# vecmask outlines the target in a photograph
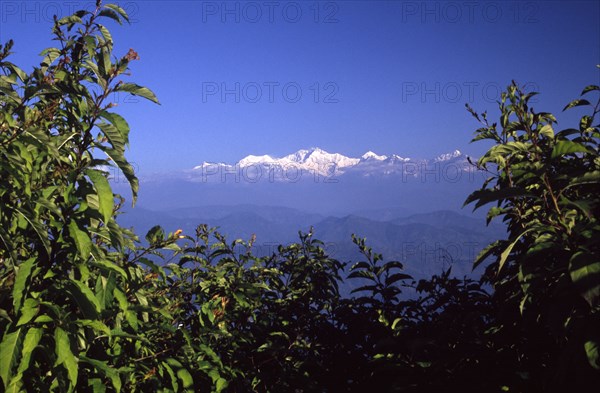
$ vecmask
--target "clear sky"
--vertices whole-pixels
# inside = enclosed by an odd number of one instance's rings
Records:
[[[457,149],[472,155],[482,154],[485,145],[468,143],[477,125],[464,108],[465,101],[477,109],[494,113],[499,93],[512,79],[542,93],[534,106],[539,110],[557,113],[588,84],[600,84],[600,73],[595,65],[600,63],[600,1],[267,1],[245,2],[201,1],[119,1],[130,14],[133,24],[122,26],[107,22],[115,40],[116,55],[123,56],[130,47],[138,52],[142,60],[132,63],[133,81],[153,89],[162,103],[161,107],[134,97],[116,96],[117,110],[126,117],[132,127],[131,146],[127,156],[145,173],[190,168],[204,161],[234,162],[248,154],[283,156],[302,148],[315,147],[356,157],[369,150],[379,153],[426,158]],[[15,39],[13,62],[28,70],[39,60],[36,55],[51,44],[52,13],[63,17],[77,8],[92,8],[94,1],[1,1],[0,6],[0,40]],[[558,117],[563,127],[574,126],[572,117]]]

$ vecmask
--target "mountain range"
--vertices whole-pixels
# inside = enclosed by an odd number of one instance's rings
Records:
[[[352,234],[367,238],[367,244],[388,260],[401,260],[405,265],[406,271],[416,279],[430,276],[451,265],[453,274],[458,276],[471,275],[472,262],[479,251],[494,240],[505,238],[505,227],[496,223],[486,227],[484,218],[485,208],[474,213],[462,207],[467,196],[480,187],[485,179],[461,152],[457,150],[429,159],[414,159],[395,155],[385,156],[370,151],[359,157],[350,157],[316,148],[300,150],[280,158],[267,155],[248,155],[234,164],[205,162],[191,169],[140,177],[140,189],[137,207],[126,210],[119,218],[120,224],[134,227],[141,235],[158,223],[169,233],[181,228],[185,234],[194,234],[197,225],[203,223],[216,227],[230,239],[247,239],[256,234],[255,255],[270,255],[278,245],[298,242],[298,231],[308,232],[312,228],[330,255],[344,262],[356,262],[362,258],[351,239]],[[116,192],[127,195],[128,185],[113,178]]]
[[[210,162],[203,162],[191,170],[183,171],[189,180],[206,182],[215,181],[234,181],[241,179],[256,182],[263,180],[297,182],[303,179],[316,179],[323,178],[323,181],[335,181],[337,177],[352,174],[361,176],[392,175],[401,175],[405,177],[417,177],[440,169],[446,172],[445,175],[457,179],[462,176],[464,172],[474,172],[474,167],[468,163],[468,159],[458,150],[429,159],[413,159],[394,154],[389,156],[376,154],[370,150],[358,158],[345,156],[339,153],[330,153],[317,147],[309,149],[303,149],[280,158],[264,155],[248,155],[234,164]]]
[[[395,154],[388,156],[369,151],[360,157],[349,157],[339,153],[331,153],[319,148],[301,150],[283,157],[274,157],[267,155],[249,155],[232,164],[204,162],[190,169],[140,176],[139,206],[156,211],[171,210],[175,208],[196,208],[200,206],[234,206],[244,204],[287,207],[326,216],[333,215],[342,216],[360,213],[366,218],[378,220],[390,216],[389,212],[400,212],[404,215],[430,212],[434,210],[448,210],[460,212],[464,201],[470,193],[482,186],[485,176],[472,165],[467,157],[457,150],[428,159],[414,159]],[[113,182],[118,193],[128,196],[128,184],[121,178],[114,178]]]

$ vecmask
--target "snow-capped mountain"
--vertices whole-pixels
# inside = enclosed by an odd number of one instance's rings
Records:
[[[384,155],[378,155],[375,153],[371,151],[368,151],[368,152],[361,156],[361,161],[366,161],[371,160],[382,161],[387,159],[388,157]]]
[[[379,154],[369,151],[358,158],[349,157],[338,153],[330,153],[317,147],[309,149],[303,149],[280,158],[267,155],[248,155],[234,164],[204,162],[200,165],[193,168],[190,174],[192,178],[200,176],[206,181],[208,176],[217,176],[222,180],[224,176],[233,177],[236,173],[240,173],[244,176],[274,180],[298,179],[302,176],[336,177],[347,174],[353,174],[366,177],[377,176],[387,176],[397,174],[416,177],[423,172],[431,173],[432,170],[441,169],[441,166],[453,166],[445,171],[451,170],[456,173],[474,170],[467,162],[466,157],[458,150],[440,155],[432,159],[413,159],[394,154],[388,156]]]
[[[435,158],[434,161],[434,162],[438,162],[447,161],[457,158],[462,157],[462,153],[458,150],[456,150],[451,153],[442,154]]]

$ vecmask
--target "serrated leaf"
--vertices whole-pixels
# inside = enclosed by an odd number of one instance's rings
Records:
[[[503,241],[499,240],[488,245],[482,250],[480,252],[475,259],[474,263],[473,264],[473,270],[477,267],[489,256],[499,248]]]
[[[21,360],[19,364],[18,371],[19,373],[23,373],[29,368],[31,356],[34,350],[39,343],[43,335],[43,329],[39,328],[30,328],[27,332],[24,339]]]
[[[25,324],[32,320],[36,316],[39,311],[39,301],[35,299],[29,298],[24,301],[23,305],[20,309],[20,313],[21,315],[18,321],[16,326],[20,326]]]
[[[68,335],[61,327],[57,327],[54,334],[55,342],[55,353],[57,357],[55,365],[63,365],[67,372],[72,387],[77,386],[78,370],[78,359],[71,349],[71,343]]]
[[[20,343],[21,333],[21,328],[20,328],[13,332],[5,334],[1,343],[0,344],[0,377],[2,380],[5,388],[8,386],[12,377],[12,370],[16,363],[21,351]]]
[[[498,263],[498,272],[501,270],[511,252],[514,247],[525,234],[533,230],[533,228],[531,228],[526,230],[516,237],[516,239],[512,242],[506,248],[501,254]]]
[[[30,258],[21,264],[16,275],[15,281],[12,293],[13,299],[13,306],[16,311],[21,307],[21,301],[26,292],[27,283],[32,273],[32,269],[36,261],[36,258]]]

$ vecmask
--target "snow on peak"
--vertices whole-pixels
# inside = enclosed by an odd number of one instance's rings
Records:
[[[256,155],[249,155],[244,158],[238,162],[238,165],[242,167],[259,164],[271,163],[276,162],[274,158],[268,155],[254,156]]]
[[[312,173],[327,176],[342,174],[350,170],[354,170],[372,172],[382,171],[386,174],[401,171],[404,163],[412,162],[412,159],[393,154],[389,156],[381,155],[368,151],[359,158],[350,157],[337,153],[330,153],[317,147],[313,147],[309,149],[302,149],[280,158],[267,155],[249,155],[242,159],[235,165],[221,163],[205,162],[193,169],[200,170],[220,166],[231,168],[236,167],[240,169],[252,166],[267,168],[274,173],[285,173],[289,170],[296,171],[300,173]],[[434,159],[417,161],[423,164],[450,161],[463,156],[459,149],[452,152],[440,155]]]
[[[362,155],[361,158],[361,159],[366,161],[367,160],[371,159],[375,160],[380,161],[386,160],[388,157],[384,155],[378,155],[375,153],[371,151],[368,151],[368,152]]]
[[[454,158],[461,157],[462,155],[462,153],[458,150],[456,150],[451,153],[442,154],[435,158],[434,161],[437,162],[443,161],[447,161]]]
[[[405,158],[395,154],[392,155],[392,156],[387,159],[391,161],[392,162],[405,162],[410,161],[410,158]]]
[[[223,163],[209,162],[205,161],[201,164],[192,168],[195,170],[197,170],[209,167],[220,166],[225,166],[228,164]]]

